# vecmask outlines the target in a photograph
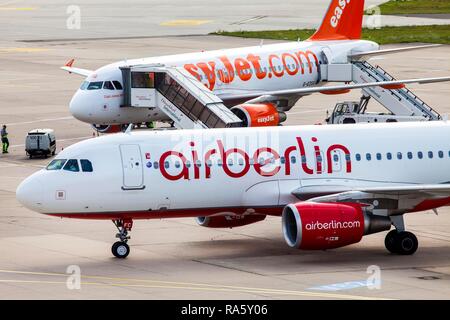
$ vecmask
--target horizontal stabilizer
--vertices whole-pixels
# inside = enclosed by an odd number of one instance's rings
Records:
[[[441,44],[433,44],[429,45],[415,46],[400,48],[387,49],[361,52],[356,52],[348,55],[349,58],[354,61],[357,60],[365,60],[373,56],[383,55],[409,51],[416,50],[432,48],[442,46]]]

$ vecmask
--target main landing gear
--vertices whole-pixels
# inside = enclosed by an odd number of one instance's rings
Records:
[[[115,236],[121,240],[116,242],[112,245],[112,253],[115,257],[120,258],[125,258],[130,254],[130,249],[127,243],[131,236],[128,236],[128,232],[132,230],[133,221],[130,219],[121,219],[117,220],[112,220],[119,232]]]
[[[391,216],[392,223],[396,229],[391,231],[386,235],[385,242],[385,247],[389,252],[401,255],[411,255],[415,253],[418,248],[418,241],[416,236],[412,233],[405,230],[403,219],[403,216]]]

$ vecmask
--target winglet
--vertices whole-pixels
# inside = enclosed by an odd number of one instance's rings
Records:
[[[73,57],[72,59],[68,61],[65,65],[67,67],[72,67],[73,64],[75,60]]]
[[[364,0],[332,0],[319,28],[308,40],[313,41],[342,40],[356,40],[361,38],[363,14],[364,12]]]

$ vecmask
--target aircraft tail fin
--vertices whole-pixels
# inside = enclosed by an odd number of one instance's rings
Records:
[[[361,38],[362,22],[364,11],[364,0],[332,0],[321,24],[317,31],[307,40],[314,41],[339,40],[356,40]]]

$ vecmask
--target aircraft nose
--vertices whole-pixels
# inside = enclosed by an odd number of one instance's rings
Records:
[[[43,193],[43,183],[40,177],[36,176],[36,174],[34,174],[22,181],[16,190],[16,199],[23,205],[27,208],[31,210],[40,212],[42,209],[42,203],[44,194]]]
[[[88,122],[89,114],[89,99],[87,99],[86,95],[82,94],[78,91],[72,98],[69,105],[69,110],[72,115],[77,119],[84,122]]]

